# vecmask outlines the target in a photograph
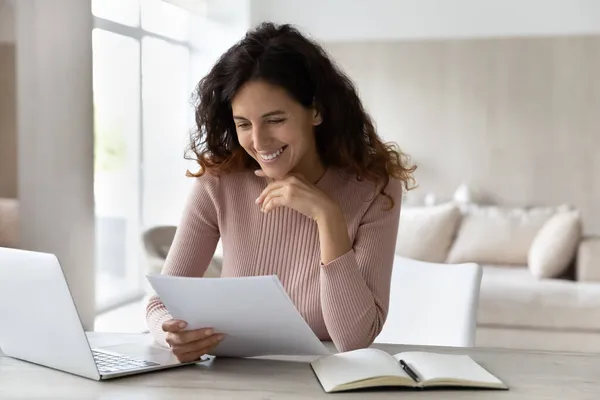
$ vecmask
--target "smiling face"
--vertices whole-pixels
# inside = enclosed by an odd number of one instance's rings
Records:
[[[311,182],[317,181],[325,169],[319,159],[314,136],[314,127],[321,123],[321,118],[313,108],[307,108],[295,100],[282,88],[262,81],[250,81],[240,88],[231,102],[238,140],[247,153],[257,161],[267,176],[276,179],[281,179],[291,172],[301,173]]]

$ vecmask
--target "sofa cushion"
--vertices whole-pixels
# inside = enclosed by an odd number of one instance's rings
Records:
[[[576,270],[575,279],[579,281],[595,282],[600,283],[600,236],[586,236],[581,241],[578,247],[576,259]]]
[[[523,266],[527,265],[529,249],[537,233],[548,219],[556,212],[563,208],[545,207],[523,208],[514,208],[495,206],[468,205],[463,208],[463,215],[456,239],[450,251],[447,262],[453,263],[476,262],[482,264],[512,265]]]
[[[533,276],[540,278],[555,278],[560,276],[568,269],[569,265],[574,258],[582,235],[582,225],[579,211],[574,210],[570,211],[558,212],[548,220],[540,230],[536,236],[529,251],[528,258],[528,267]]]
[[[485,326],[496,326],[547,329],[562,329],[578,331],[589,330],[600,331],[600,283],[585,283],[573,281],[556,279],[540,280],[532,276],[528,269],[502,266],[483,266],[483,270],[478,313],[478,324]]]
[[[396,245],[396,254],[405,257],[423,261],[440,263],[445,261],[457,230],[461,216],[459,208],[451,203],[422,207],[402,207]]]

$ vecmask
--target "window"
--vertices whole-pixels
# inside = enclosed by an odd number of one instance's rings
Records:
[[[190,16],[188,12],[172,4],[159,0],[144,0],[144,5],[141,10],[142,14],[141,16],[142,28],[150,32],[182,41],[186,41],[190,27]]]
[[[117,23],[135,27],[140,26],[140,7],[139,0],[92,0],[92,13],[97,17],[112,21]]]
[[[145,277],[147,271],[141,235],[146,228],[156,225],[177,223],[189,183],[185,175],[188,163],[183,156],[189,133],[192,109],[189,101],[194,88],[191,65],[199,59],[199,53],[189,40],[192,15],[185,10],[162,0],[91,0],[95,24],[92,36],[95,126],[94,185],[96,228],[96,305],[99,313],[141,298],[147,288]]]
[[[145,166],[143,180],[143,221],[149,226],[167,224],[178,216],[169,213],[178,212],[178,208],[165,208],[164,205],[177,201],[181,202],[185,197],[182,184],[185,180],[186,165],[183,156],[188,137],[189,129],[188,111],[190,107],[189,101],[191,93],[188,82],[188,67],[190,63],[190,51],[185,47],[171,44],[159,39],[149,37],[142,40],[143,57],[142,66],[142,93],[144,138],[146,143],[143,154]],[[171,99],[185,99],[189,102],[176,102]]]
[[[93,32],[94,71],[93,75],[95,124],[94,131],[95,156],[94,163],[94,186],[96,229],[96,284],[97,306],[101,308],[116,300],[135,296],[138,288],[135,282],[138,278],[136,268],[137,262],[134,250],[138,241],[137,234],[140,224],[137,211],[137,204],[139,200],[139,170],[140,148],[139,141],[140,135],[139,72],[140,46],[138,41],[129,37],[96,28]]]

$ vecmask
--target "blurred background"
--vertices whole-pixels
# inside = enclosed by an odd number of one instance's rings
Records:
[[[145,274],[158,271],[168,249],[170,229],[176,227],[190,183],[184,171],[195,166],[182,158],[190,131],[194,126],[191,96],[195,86],[221,53],[243,36],[245,31],[262,21],[291,22],[324,46],[354,81],[384,140],[397,142],[417,163],[419,188],[405,197],[407,211],[453,202],[502,205],[508,219],[494,226],[515,228],[531,219],[525,211],[535,207],[553,208],[564,205],[576,210],[581,228],[568,256],[571,275],[568,288],[554,289],[560,274],[534,279],[502,275],[490,290],[494,297],[507,292],[504,283],[519,288],[522,302],[499,306],[505,299],[497,296],[485,315],[506,315],[503,321],[489,321],[490,326],[546,332],[565,331],[564,348],[575,349],[580,332],[593,335],[588,348],[600,349],[600,325],[589,325],[590,318],[600,322],[600,245],[585,240],[600,234],[600,4],[594,0],[278,0],[0,0],[0,245],[53,252],[59,256],[87,329],[126,331],[145,330],[143,305],[147,290]],[[478,255],[453,258],[502,265],[504,261]],[[492,344],[520,342],[511,332]],[[525,304],[531,313],[516,318],[512,310]],[[465,238],[458,223],[450,236]],[[541,223],[526,241],[528,251]],[[541,322],[531,322],[541,313],[549,316]],[[523,346],[533,346],[537,340],[530,336]],[[218,270],[219,248],[214,267]]]

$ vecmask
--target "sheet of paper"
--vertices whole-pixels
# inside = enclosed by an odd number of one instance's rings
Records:
[[[276,276],[262,276],[227,278],[195,278],[164,275],[147,275],[148,280],[172,316],[188,323],[188,329],[196,329],[208,327],[225,334],[224,340],[219,344],[214,352],[215,356],[248,357],[270,355],[323,355],[331,353],[318,338],[299,313]]]

